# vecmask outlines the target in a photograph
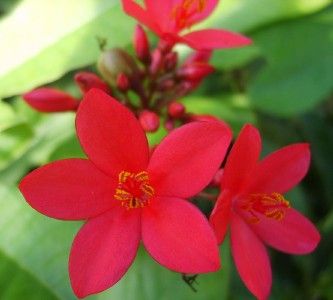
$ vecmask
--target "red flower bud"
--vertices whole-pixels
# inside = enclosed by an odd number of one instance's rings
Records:
[[[97,88],[102,90],[108,93],[110,92],[109,86],[98,76],[95,74],[91,72],[79,72],[75,74],[74,78],[77,84],[83,93],[89,92],[88,91],[92,88]]]
[[[150,67],[150,73],[153,75],[157,74],[161,68],[163,63],[163,59],[161,51],[159,49],[155,49],[152,54],[152,59]]]
[[[118,48],[114,48],[109,50],[102,53],[99,59],[98,64],[98,68],[100,72],[108,83],[112,85],[116,85],[116,81],[119,74],[123,73],[130,78],[139,72],[138,68],[135,61],[132,56],[130,56],[127,52],[122,49]]]
[[[157,131],[160,125],[160,119],[158,115],[154,112],[146,110],[145,110],[141,112],[139,116],[139,121],[141,125],[146,132],[153,132]]]
[[[204,63],[198,63],[190,65],[184,66],[177,71],[177,74],[178,78],[193,81],[199,81],[213,72],[214,72],[214,67],[208,64]]]
[[[165,121],[164,126],[167,131],[171,131],[175,128],[175,124],[174,120],[170,119],[169,119]]]
[[[170,117],[175,118],[181,118],[184,114],[186,109],[184,105],[181,103],[174,101],[172,101],[168,106],[168,113]]]
[[[167,79],[165,80],[164,80],[158,84],[158,87],[157,87],[159,91],[168,91],[172,89],[175,85],[175,83],[173,79]]]
[[[166,71],[170,71],[174,69],[177,65],[178,60],[178,56],[177,52],[173,52],[175,51],[169,53],[165,56],[164,63],[164,68]]]
[[[136,55],[140,61],[141,61],[146,64],[149,64],[151,59],[149,46],[149,42],[146,34],[142,27],[138,24],[135,28],[134,37],[133,42]]]
[[[32,107],[38,111],[43,112],[55,112],[74,111],[78,108],[79,100],[64,92],[60,90],[52,88],[39,88],[22,95],[23,99]]]
[[[130,83],[128,78],[124,73],[120,73],[117,78],[116,83],[117,88],[121,91],[124,92],[128,91],[129,87],[130,87]]]

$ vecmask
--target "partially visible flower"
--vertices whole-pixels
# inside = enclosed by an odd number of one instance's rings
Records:
[[[205,216],[193,205],[184,199],[194,196],[208,185],[220,165],[231,139],[230,129],[223,122],[195,122],[174,130],[155,148],[151,155],[145,134],[137,119],[127,108],[100,90],[92,89],[85,96],[77,113],[76,126],[79,139],[88,159],[67,159],[54,162],[35,170],[24,178],[20,184],[20,189],[29,204],[39,212],[53,218],[68,220],[88,220],[74,239],[69,260],[69,272],[72,286],[75,293],[80,298],[105,290],[120,280],[133,262],[141,240],[152,257],[162,265],[174,271],[184,273],[202,273],[216,271],[220,265],[216,238]]]
[[[313,224],[306,218],[294,209],[289,202],[282,195],[299,183],[308,171],[310,160],[310,153],[308,144],[294,144],[276,151],[259,162],[259,157],[261,150],[261,138],[256,128],[247,124],[243,128],[228,157],[221,180],[221,192],[215,207],[210,218],[210,222],[216,233],[219,243],[223,241],[228,225],[230,223],[231,248],[233,257],[240,276],[249,290],[260,300],[267,299],[270,292],[272,280],[271,267],[265,244],[284,252],[294,254],[307,254],[314,250],[319,242],[320,236]]]
[[[43,112],[55,112],[74,111],[77,109],[80,102],[80,100],[73,97],[69,94],[58,89],[52,88],[42,87],[44,88],[39,88],[26,93],[22,95],[23,99],[32,107],[38,111]]]
[[[171,46],[176,43],[184,43],[193,48],[199,50],[207,50],[223,48],[242,47],[250,44],[251,40],[239,34],[224,30],[218,29],[209,29],[199,30],[184,34],[182,34],[183,31],[189,29],[195,24],[203,20],[209,16],[217,5],[218,0],[144,0],[145,9],[134,0],[122,0],[123,7],[126,13],[136,19],[141,23],[147,26]]]

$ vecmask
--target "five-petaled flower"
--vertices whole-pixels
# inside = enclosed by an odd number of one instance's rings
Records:
[[[194,122],[175,130],[165,138],[150,157],[147,140],[143,130],[134,115],[121,104],[100,90],[92,89],[85,96],[79,108],[76,120],[77,134],[88,159],[67,159],[54,162],[35,170],[24,178],[20,184],[20,189],[29,204],[38,211],[53,218],[69,220],[88,220],[74,239],[69,260],[69,272],[72,286],[75,293],[79,298],[107,289],[116,283],[125,273],[134,260],[139,244],[141,240],[152,257],[162,265],[174,271],[185,273],[200,273],[216,271],[220,265],[216,237],[207,220],[200,210],[184,199],[193,196],[202,190],[210,181],[220,165],[231,139],[230,129],[223,122]]]
[[[209,29],[197,30],[189,33],[181,34],[184,30],[192,28],[191,26],[201,21],[210,15],[218,3],[218,0],[144,0],[145,8],[141,7],[135,0],[122,0],[123,7],[126,13],[133,17],[149,28],[170,45],[177,43],[184,43],[193,48],[199,50],[208,50],[225,48],[240,47],[251,44],[251,40],[239,34],[224,30],[218,29]]]
[[[250,125],[245,125],[234,145],[227,160],[221,182],[221,192],[211,216],[210,220],[220,244],[223,240],[229,223],[230,225],[231,247],[234,260],[240,276],[249,290],[259,299],[267,299],[270,292],[272,279],[270,262],[264,243],[281,251],[293,254],[305,254],[314,250],[320,239],[320,235],[312,223],[293,208],[282,195],[298,183],[306,174],[309,166],[310,154],[308,144],[294,144],[283,148],[271,154],[262,160],[258,161],[261,150],[261,139],[257,129]]]

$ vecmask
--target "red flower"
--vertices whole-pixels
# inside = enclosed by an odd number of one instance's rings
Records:
[[[259,299],[267,299],[270,292],[272,278],[269,258],[264,243],[281,251],[293,254],[305,254],[314,250],[320,239],[319,233],[311,222],[291,207],[289,203],[282,195],[296,185],[306,174],[309,166],[310,154],[308,144],[294,144],[283,148],[271,154],[262,160],[258,161],[261,150],[261,139],[258,130],[250,125],[246,125],[242,130],[228,157],[221,181],[221,193],[211,216],[210,221],[216,233],[219,242],[223,241],[228,226],[230,222],[231,236],[231,247],[234,260],[238,271],[247,288]]]
[[[182,35],[179,34],[184,30],[191,28],[191,26],[201,21],[209,16],[217,5],[218,0],[144,0],[145,9],[138,4],[135,0],[122,0],[123,7],[126,13],[148,27],[164,40],[172,45],[177,42],[184,43],[197,50],[205,50],[246,46],[250,44],[251,40],[239,34],[219,29],[211,29],[199,30]]]
[[[193,205],[183,199],[193,196],[206,186],[217,171],[231,138],[230,128],[220,122],[197,122],[186,125],[169,134],[149,158],[149,147],[143,130],[136,118],[128,109],[101,91],[93,89],[86,94],[78,110],[76,122],[78,137],[89,159],[68,159],[51,163],[34,171],[25,177],[20,184],[20,189],[30,205],[41,213],[54,218],[69,220],[88,220],[77,235],[72,246],[69,262],[69,270],[72,286],[77,296],[82,297],[105,290],[115,284],[125,273],[134,259],[141,240],[152,257],[162,265],[174,271],[185,273],[201,273],[215,271],[220,267],[216,238],[204,215]]]

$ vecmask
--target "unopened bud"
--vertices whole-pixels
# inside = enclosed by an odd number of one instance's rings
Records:
[[[116,85],[117,78],[120,73],[124,73],[130,79],[134,74],[138,73],[138,68],[134,60],[128,53],[123,50],[118,48],[115,48],[110,50],[103,52],[100,57],[98,63],[98,68],[101,73],[108,83],[114,86]]]
[[[167,131],[171,131],[175,128],[175,124],[174,120],[170,119],[169,119],[165,121],[164,126]]]
[[[178,56],[177,52],[173,52],[175,51],[169,53],[165,56],[164,63],[164,68],[166,71],[170,71],[174,70],[177,65],[178,60]]]
[[[146,34],[143,28],[138,24],[135,28],[134,37],[133,42],[136,55],[140,61],[141,61],[146,64],[149,64],[151,59],[149,46],[149,42]]]
[[[199,81],[213,72],[214,72],[214,67],[208,64],[202,63],[198,63],[196,64],[195,64],[184,66],[177,71],[177,77],[181,79],[193,81]]]
[[[123,73],[120,73],[117,78],[116,86],[119,90],[123,92],[127,92],[130,86],[129,80],[127,76]]]
[[[110,90],[108,85],[98,76],[94,73],[90,72],[79,72],[75,74],[74,78],[77,84],[83,93],[87,93],[91,88],[97,88],[102,90],[106,92],[106,93],[110,93]]]
[[[168,115],[172,118],[181,118],[184,114],[186,109],[185,106],[181,103],[174,101],[172,101],[168,106]]]
[[[145,110],[141,112],[139,116],[139,121],[141,125],[146,132],[153,132],[157,131],[160,125],[160,119],[158,115],[154,112],[146,110]]]
[[[160,91],[168,91],[172,89],[175,85],[175,81],[172,79],[168,79],[161,81],[158,85],[157,89]]]
[[[149,72],[153,75],[157,74],[160,70],[162,66],[163,62],[163,59],[161,51],[159,49],[155,49],[152,54],[152,58],[149,70],[151,71]]]
[[[198,63],[208,63],[212,55],[212,51],[209,50],[205,51],[201,50],[203,51],[196,51],[188,56],[184,62],[184,65],[190,65]]]
[[[57,112],[72,111],[76,111],[80,102],[76,99],[70,95],[60,90],[52,88],[39,88],[22,95],[23,99],[32,107],[38,111],[43,112]]]
[[[221,182],[224,170],[223,169],[219,169],[214,176],[210,184],[211,186],[215,187],[219,187],[221,184]]]

